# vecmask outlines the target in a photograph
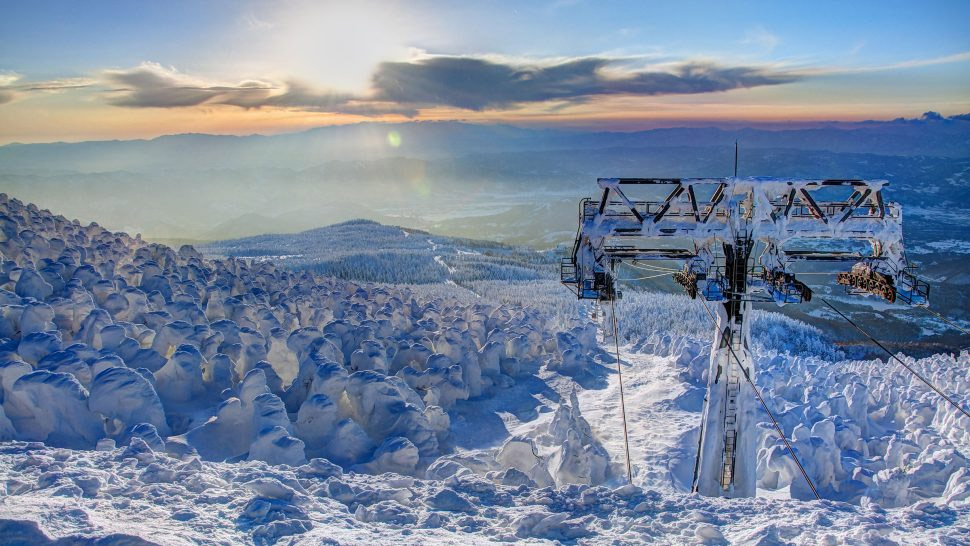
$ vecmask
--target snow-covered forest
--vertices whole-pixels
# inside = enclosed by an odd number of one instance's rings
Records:
[[[0,193],[0,480],[0,533],[28,543],[96,537],[164,543],[304,541],[308,543],[548,541],[609,542],[887,543],[891,541],[957,543],[966,539],[970,522],[970,422],[892,362],[848,360],[821,330],[775,313],[757,312],[752,325],[758,384],[824,500],[815,501],[765,414],[760,425],[758,498],[726,500],[689,494],[713,328],[701,304],[682,296],[628,290],[617,305],[634,483],[626,483],[615,358],[601,322],[608,311],[579,303],[557,283],[555,254],[469,240],[445,238],[370,222],[350,222],[297,235],[299,249],[267,235],[196,250],[188,246],[175,249],[68,219]],[[966,406],[970,389],[967,352],[920,359],[902,358]]]

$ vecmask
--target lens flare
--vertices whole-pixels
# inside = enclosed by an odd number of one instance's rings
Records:
[[[397,148],[401,146],[402,139],[401,135],[396,131],[389,131],[386,138],[388,145],[393,148]]]

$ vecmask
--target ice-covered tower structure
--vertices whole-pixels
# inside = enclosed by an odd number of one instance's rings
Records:
[[[754,371],[749,352],[749,323],[746,319],[753,301],[773,301],[781,305],[811,300],[812,291],[792,272],[795,263],[851,263],[851,269],[840,271],[837,282],[851,292],[875,295],[913,305],[927,305],[928,285],[914,275],[905,258],[902,236],[902,218],[899,204],[884,202],[882,191],[887,182],[879,180],[736,178],[599,178],[603,197],[580,202],[579,227],[571,254],[562,260],[561,281],[581,299],[614,300],[621,296],[614,283],[617,264],[656,260],[674,261],[684,265],[673,277],[691,297],[719,303],[708,307],[716,323],[693,489],[707,496],[745,497],[755,495],[756,450],[754,444],[757,402],[753,388]]]

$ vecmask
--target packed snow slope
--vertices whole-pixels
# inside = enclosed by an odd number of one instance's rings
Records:
[[[969,423],[894,365],[876,361],[845,361],[818,330],[778,315],[761,312],[754,321],[758,382],[825,501],[807,501],[810,494],[774,432],[763,422],[758,465],[761,498],[734,500],[711,499],[689,494],[707,366],[710,327],[699,304],[683,297],[630,292],[618,307],[634,481],[626,486],[615,360],[589,309],[568,300],[536,263],[534,277],[451,281],[469,255],[481,263],[508,259],[507,252],[441,248],[433,238],[422,241],[438,269],[429,285],[397,285],[347,280],[364,270],[340,269],[341,279],[300,268],[278,268],[271,259],[207,258],[190,247],[173,249],[54,215],[0,194],[0,528],[4,543],[252,543],[473,543],[499,541],[604,543],[861,543],[962,542],[970,535]],[[966,405],[970,354],[908,361]],[[397,230],[396,238],[424,236]]]

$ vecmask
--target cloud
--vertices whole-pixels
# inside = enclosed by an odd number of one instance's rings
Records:
[[[37,91],[45,91],[54,92],[66,90],[86,88],[94,84],[93,80],[86,78],[71,78],[67,79],[61,79],[27,83],[17,87],[19,90],[28,92]]]
[[[137,108],[155,107],[160,108],[171,108],[197,106],[212,101],[229,101],[233,104],[240,105],[250,103],[266,97],[273,88],[272,85],[256,81],[245,81],[235,85],[222,85],[206,83],[156,63],[146,62],[136,67],[122,70],[107,70],[103,72],[104,82],[111,87],[108,102],[114,105]]]
[[[709,62],[691,61],[667,66],[635,70],[620,67],[626,60],[601,57],[588,57],[549,63],[514,63],[474,57],[433,56],[409,62],[386,62],[379,65],[373,77],[374,97],[390,102],[420,106],[449,106],[472,110],[506,108],[521,104],[551,101],[583,102],[595,96],[627,94],[634,95],[694,94],[787,83],[800,79],[798,75],[754,67],[728,67]]]
[[[2,72],[0,76],[0,105],[11,102],[37,92],[56,92],[87,87],[93,84],[93,80],[86,78],[68,78],[43,81],[20,83],[23,77],[19,74],[10,72]]]
[[[417,112],[414,108],[400,106],[349,94],[325,90],[317,90],[312,87],[296,81],[289,81],[282,87],[286,90],[278,94],[239,96],[229,95],[218,100],[217,103],[249,108],[276,107],[319,112],[335,112],[368,116],[388,114],[398,114],[410,117],[416,116]]]
[[[232,84],[206,82],[155,63],[147,62],[129,69],[103,71],[105,83],[111,87],[108,102],[118,106],[137,108],[176,108],[206,105],[229,105],[246,109],[283,108],[305,111],[342,113],[369,116],[395,114],[412,117],[422,108],[451,107],[470,110],[505,109],[531,103],[559,102],[561,107],[585,102],[596,96],[625,94],[630,95],[693,94],[786,83],[798,79],[795,75],[754,67],[728,67],[709,62],[692,61],[643,69],[631,68],[629,58],[589,57],[541,62],[513,61],[484,57],[428,56],[405,62],[387,62],[379,64],[372,78],[372,88],[368,94],[353,94],[317,89],[296,81],[277,82],[253,80]]]
[[[0,88],[5,88],[11,86],[19,80],[20,80],[22,76],[16,73],[8,72],[0,72]]]
[[[410,107],[403,107],[350,94],[326,90],[317,90],[307,85],[294,81],[279,83],[256,80],[249,80],[234,84],[205,82],[156,63],[145,62],[136,67],[123,70],[108,70],[103,73],[105,83],[112,87],[109,93],[108,103],[118,106],[137,108],[178,108],[205,105],[228,105],[245,109],[276,108],[286,108],[303,111],[340,113],[370,116],[386,114],[416,115],[416,110]]]
[[[782,41],[776,34],[772,33],[762,26],[758,26],[750,29],[746,32],[744,37],[741,41],[742,44],[749,44],[758,46],[769,51],[773,50]]]
[[[873,71],[899,69],[902,68],[914,68],[960,62],[970,61],[970,51],[966,51],[949,55],[939,57],[924,59],[915,59],[892,64],[860,69]]]
[[[244,21],[246,25],[250,30],[259,31],[264,31],[272,29],[275,25],[256,16],[255,13],[250,12],[244,15]]]
[[[970,51],[935,58],[910,60],[882,66],[733,66],[707,60],[681,60],[657,64],[657,58],[601,55],[575,58],[535,59],[483,55],[473,56],[429,55],[419,51],[412,60],[379,63],[372,74],[371,88],[356,94],[318,88],[293,79],[249,79],[231,83],[202,79],[150,61],[130,68],[103,70],[94,78],[74,78],[27,82],[17,73],[0,71],[0,105],[36,93],[95,87],[109,104],[128,108],[179,108],[221,105],[246,109],[279,108],[300,111],[375,116],[392,114],[414,117],[423,109],[442,107],[475,111],[508,109],[531,105],[553,112],[605,96],[643,96],[697,94],[778,85],[824,76],[895,70],[969,61]],[[756,33],[749,39],[767,44],[772,40]]]
[[[880,72],[916,68],[945,64],[958,63],[970,61],[970,50],[944,56],[920,59],[913,59],[889,64],[869,66],[829,67],[806,68],[797,71],[806,77]]]

